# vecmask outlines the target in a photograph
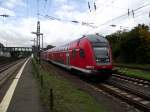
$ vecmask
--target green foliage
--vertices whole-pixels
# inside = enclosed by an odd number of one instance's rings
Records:
[[[112,49],[113,57],[116,62],[131,63],[150,63],[150,34],[148,26],[139,24],[139,25],[130,31],[128,32],[123,32],[119,31],[113,34],[107,36],[108,40],[109,40],[112,47]]]
[[[130,77],[134,77],[143,79],[148,80],[150,81],[150,74],[149,76],[150,72],[141,70],[132,69],[120,67],[115,68],[119,71],[117,72],[124,73],[122,74],[126,75]]]
[[[3,47],[5,46],[1,43],[0,44],[0,48]]]
[[[51,49],[55,47],[56,46],[51,45],[47,45],[46,49],[47,47],[47,49]]]

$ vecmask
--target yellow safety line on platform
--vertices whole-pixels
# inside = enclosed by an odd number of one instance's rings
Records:
[[[13,95],[18,82],[25,67],[30,58],[27,60],[26,61],[23,65],[20,70],[11,84],[4,97],[1,103],[0,104],[0,112],[6,112],[8,108]]]

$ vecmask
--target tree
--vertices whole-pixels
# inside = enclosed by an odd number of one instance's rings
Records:
[[[47,45],[46,49],[51,49],[55,47],[56,46],[51,45]]]
[[[1,43],[0,44],[0,48],[3,47],[5,46]]]
[[[117,61],[121,62],[136,63],[150,63],[150,36],[149,27],[143,24],[139,24],[139,25],[132,29],[131,31],[127,32],[117,32],[113,34],[107,36],[108,39],[112,47],[113,58]]]

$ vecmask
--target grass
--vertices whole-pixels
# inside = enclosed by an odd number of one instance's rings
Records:
[[[117,65],[130,67],[135,67],[143,69],[150,69],[150,64],[130,64],[118,63],[114,63],[114,65]]]
[[[42,76],[43,78],[43,87],[40,88],[41,99],[45,107],[50,111],[50,96],[50,89],[53,89],[54,101],[54,105],[53,112],[106,112],[106,108],[101,104],[101,105],[96,102],[96,100],[87,93],[78,89],[78,88],[73,86],[72,83],[57,74],[58,73],[52,70],[49,73],[45,71],[45,70],[35,63],[34,59],[33,62],[33,71],[36,76],[37,77]],[[40,78],[38,78],[39,86],[40,84]]]
[[[120,72],[126,75],[131,77],[135,77],[145,79],[150,81],[150,72],[148,71],[140,70],[125,68],[121,67],[117,67],[115,68],[119,71],[117,72]]]

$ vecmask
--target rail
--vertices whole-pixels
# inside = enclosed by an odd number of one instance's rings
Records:
[[[150,86],[150,81],[148,80],[147,80],[140,78],[131,77],[121,74],[112,74],[112,76],[123,79],[135,82],[141,84]]]
[[[8,81],[8,80],[16,71],[19,65],[23,63],[25,60],[26,59],[22,60],[24,59],[19,59],[21,60],[18,60],[12,63],[8,64],[8,65],[1,68],[0,69],[0,89],[3,85],[4,84]],[[14,70],[14,68],[15,68],[15,69]]]
[[[134,92],[134,93],[129,92],[128,90],[122,89],[119,88],[113,85],[108,85],[110,84],[102,83],[104,84],[100,84],[98,87],[106,92],[107,92],[112,95],[116,97],[121,99],[122,100],[126,101],[127,103],[136,107],[137,108],[146,112],[150,111],[150,104],[149,97],[147,100],[147,96],[143,95],[145,94],[140,94],[135,91]]]

